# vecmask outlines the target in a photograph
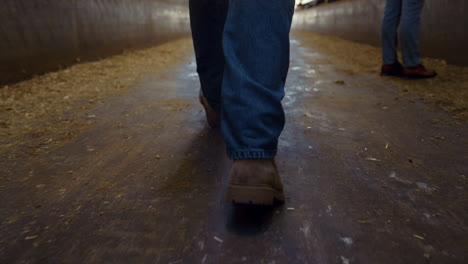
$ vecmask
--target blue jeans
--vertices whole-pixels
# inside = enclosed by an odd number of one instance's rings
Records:
[[[190,0],[190,13],[192,33],[197,64],[197,71],[200,78],[201,88],[209,104],[217,111],[221,112],[221,130],[226,144],[228,157],[235,160],[244,159],[262,159],[273,158],[277,151],[278,139],[284,127],[285,117],[281,101],[284,96],[284,87],[289,65],[289,34],[294,8],[294,0]]]
[[[382,23],[382,32],[381,30],[383,62],[385,64],[392,64],[398,61],[397,52],[398,39],[397,36],[398,27],[400,26],[400,34],[401,48],[404,66],[409,67],[420,65],[419,54],[419,40],[420,18],[421,11],[424,4],[424,0],[387,0]]]

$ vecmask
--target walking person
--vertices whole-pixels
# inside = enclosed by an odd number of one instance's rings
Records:
[[[189,0],[190,19],[198,73],[201,85],[199,99],[205,109],[208,124],[212,127],[220,127],[226,145],[228,157],[233,160],[226,198],[236,203],[272,205],[275,200],[284,202],[283,186],[275,161],[277,151],[278,139],[284,127],[285,117],[281,101],[285,94],[284,87],[289,65],[289,36],[295,1],[291,0]]]
[[[421,11],[424,4],[424,0],[386,0],[386,4],[382,22],[382,29],[381,33],[383,64],[381,68],[381,75],[388,75],[401,76],[409,78],[430,78],[436,76],[436,71],[427,69],[421,64],[419,54],[419,42],[420,20]],[[400,42],[403,61],[403,66],[399,63],[397,54],[398,40],[397,33],[400,27]]]

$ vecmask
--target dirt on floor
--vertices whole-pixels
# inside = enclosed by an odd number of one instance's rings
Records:
[[[83,129],[92,124],[95,116],[86,112],[97,104],[103,104],[108,97],[124,93],[134,86],[142,76],[150,72],[159,71],[179,63],[193,52],[190,43],[190,39],[182,39],[147,49],[134,51],[129,51],[122,54],[97,61],[78,64],[62,70],[45,74],[32,79],[9,85],[0,88],[0,153],[7,153],[11,148],[24,147],[26,152],[35,153],[48,145],[62,144],[73,138]]]
[[[437,70],[438,76],[434,78],[426,79],[412,80],[395,77],[381,77],[396,85],[405,91],[419,95],[422,100],[427,103],[437,105],[447,112],[452,114],[457,118],[468,120],[468,67],[463,67],[447,64],[444,60],[429,58],[422,58],[422,63],[428,68]],[[306,41],[320,52],[327,54],[328,58],[333,61],[336,69],[353,75],[359,75],[366,74],[378,76],[380,72],[381,60],[381,50],[377,47],[345,40],[337,37],[308,32],[302,31],[294,31],[293,34],[299,37],[302,35],[307,35]],[[307,46],[308,43],[302,43]]]
[[[292,45],[291,70],[284,103],[288,121],[279,141],[278,168],[283,177],[287,199],[285,206],[257,209],[239,208],[225,202],[224,194],[232,164],[223,153],[225,149],[219,130],[209,130],[202,109],[197,100],[195,65],[191,40],[187,38],[150,49],[133,52],[91,63],[85,63],[1,89],[0,168],[0,263],[147,263],[242,263],[462,263],[466,256],[466,198],[467,180],[465,121],[453,119],[443,111],[424,112],[437,107],[407,100],[417,99],[413,85],[430,81],[410,81],[378,77],[378,60],[359,63],[343,55],[337,57],[340,47],[361,54],[368,47],[308,33],[305,37],[294,38]],[[368,48],[376,55],[376,48]]]

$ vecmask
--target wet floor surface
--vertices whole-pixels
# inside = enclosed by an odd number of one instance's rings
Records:
[[[179,64],[144,76],[125,94],[108,98],[105,103],[90,109],[84,119],[92,119],[93,123],[67,143],[38,155],[23,154],[1,161],[1,192],[0,263],[341,263],[466,263],[467,227],[468,212],[467,199],[468,154],[467,149],[467,124],[438,109],[431,108],[386,79],[367,74],[360,75],[338,70],[326,56],[303,44],[308,36],[303,34],[293,40],[290,72],[284,101],[287,123],[279,144],[278,164],[285,186],[287,201],[283,206],[272,208],[235,207],[223,200],[231,163],[226,157],[220,132],[207,127],[202,109],[197,100],[198,85],[193,54]],[[191,42],[187,40],[185,47],[191,50]]]

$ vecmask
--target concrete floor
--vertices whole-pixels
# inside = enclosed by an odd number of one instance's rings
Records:
[[[219,131],[207,128],[201,106],[197,101],[198,85],[193,54],[176,67],[146,75],[127,93],[110,98],[91,110],[96,119],[92,126],[78,134],[73,140],[42,155],[21,155],[15,160],[1,160],[0,263],[341,263],[467,263],[467,183],[468,169],[467,138],[468,124],[440,110],[426,111],[428,106],[379,76],[349,74],[339,70],[326,57],[301,44],[307,34],[292,40],[292,59],[284,104],[288,122],[281,137],[278,164],[284,181],[287,201],[283,206],[272,208],[235,207],[223,200],[230,167]],[[191,50],[191,42],[187,39],[186,48]]]

